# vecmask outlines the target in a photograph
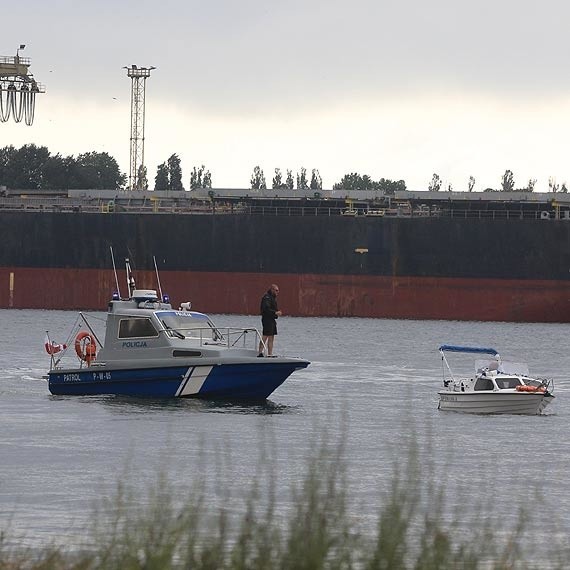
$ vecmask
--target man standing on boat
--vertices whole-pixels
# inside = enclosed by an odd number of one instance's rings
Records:
[[[279,288],[277,284],[272,284],[269,289],[264,295],[261,300],[260,312],[262,319],[262,334],[263,340],[259,345],[259,357],[263,357],[264,344],[267,348],[267,352],[269,357],[273,356],[274,337],[277,333],[276,319],[283,314],[278,308],[277,301],[277,297],[279,293]]]

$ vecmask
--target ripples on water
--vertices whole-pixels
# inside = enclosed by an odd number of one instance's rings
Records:
[[[279,500],[286,510],[290,486],[301,479],[314,443],[324,431],[332,442],[345,441],[350,496],[363,529],[372,528],[381,494],[388,489],[394,459],[405,456],[410,435],[419,441],[423,464],[447,487],[447,498],[452,508],[481,497],[500,516],[512,520],[523,498],[533,496],[537,486],[547,491],[541,508],[549,520],[570,528],[569,444],[567,437],[570,397],[566,374],[570,367],[570,356],[566,346],[570,325],[405,321],[358,319],[282,318],[277,339],[278,352],[309,358],[311,367],[296,373],[263,404],[248,405],[194,400],[161,401],[106,396],[92,397],[50,396],[44,378],[50,360],[42,348],[46,329],[61,341],[75,321],[75,313],[52,311],[4,311],[0,311],[0,528],[10,520],[12,529],[25,532],[31,544],[41,544],[65,534],[69,537],[84,525],[96,500],[112,492],[119,477],[127,477],[142,493],[164,467],[179,481],[190,482],[199,470],[222,483],[238,497],[256,475],[261,450],[266,450],[279,479]],[[441,381],[441,364],[437,348],[442,343],[470,344],[495,347],[507,359],[526,361],[536,375],[554,377],[556,398],[544,417],[476,416],[437,411],[437,394]],[[258,317],[218,316],[215,321],[233,326],[258,325]],[[466,359],[465,373],[471,372],[472,360]]]

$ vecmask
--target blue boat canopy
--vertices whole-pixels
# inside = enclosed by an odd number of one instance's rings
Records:
[[[498,356],[498,351],[492,348],[476,347],[471,347],[451,345],[441,345],[439,348],[440,351],[445,352],[457,352],[466,353],[489,354],[494,356]]]

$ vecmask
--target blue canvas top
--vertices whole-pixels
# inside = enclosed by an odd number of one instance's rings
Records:
[[[440,351],[445,352],[459,352],[466,353],[489,354],[495,356],[499,355],[498,351],[492,348],[476,347],[471,347],[451,345],[441,345],[439,348]]]

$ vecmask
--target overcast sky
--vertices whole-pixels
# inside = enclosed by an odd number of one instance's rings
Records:
[[[0,146],[36,143],[63,155],[92,151],[109,152],[128,176],[129,158],[131,81],[122,66],[156,66],[147,82],[145,159],[152,188],[157,166],[175,152],[181,157],[184,183],[188,188],[191,168],[203,164],[211,171],[213,187],[248,187],[254,165],[262,166],[269,186],[275,169],[319,169],[326,189],[350,172],[405,181],[409,190],[426,190],[434,172],[456,190],[466,190],[470,175],[476,177],[475,191],[498,186],[506,169],[513,171],[517,188],[536,178],[536,190],[547,191],[549,178],[570,183],[570,76],[568,68],[570,3],[560,0],[431,0],[291,0],[280,2],[272,0],[127,0],[28,0],[10,4],[10,25],[3,26],[0,55],[14,55],[19,44],[27,44],[21,55],[31,58],[31,70],[37,81],[46,85],[47,92],[37,98],[35,124],[0,123]]]

